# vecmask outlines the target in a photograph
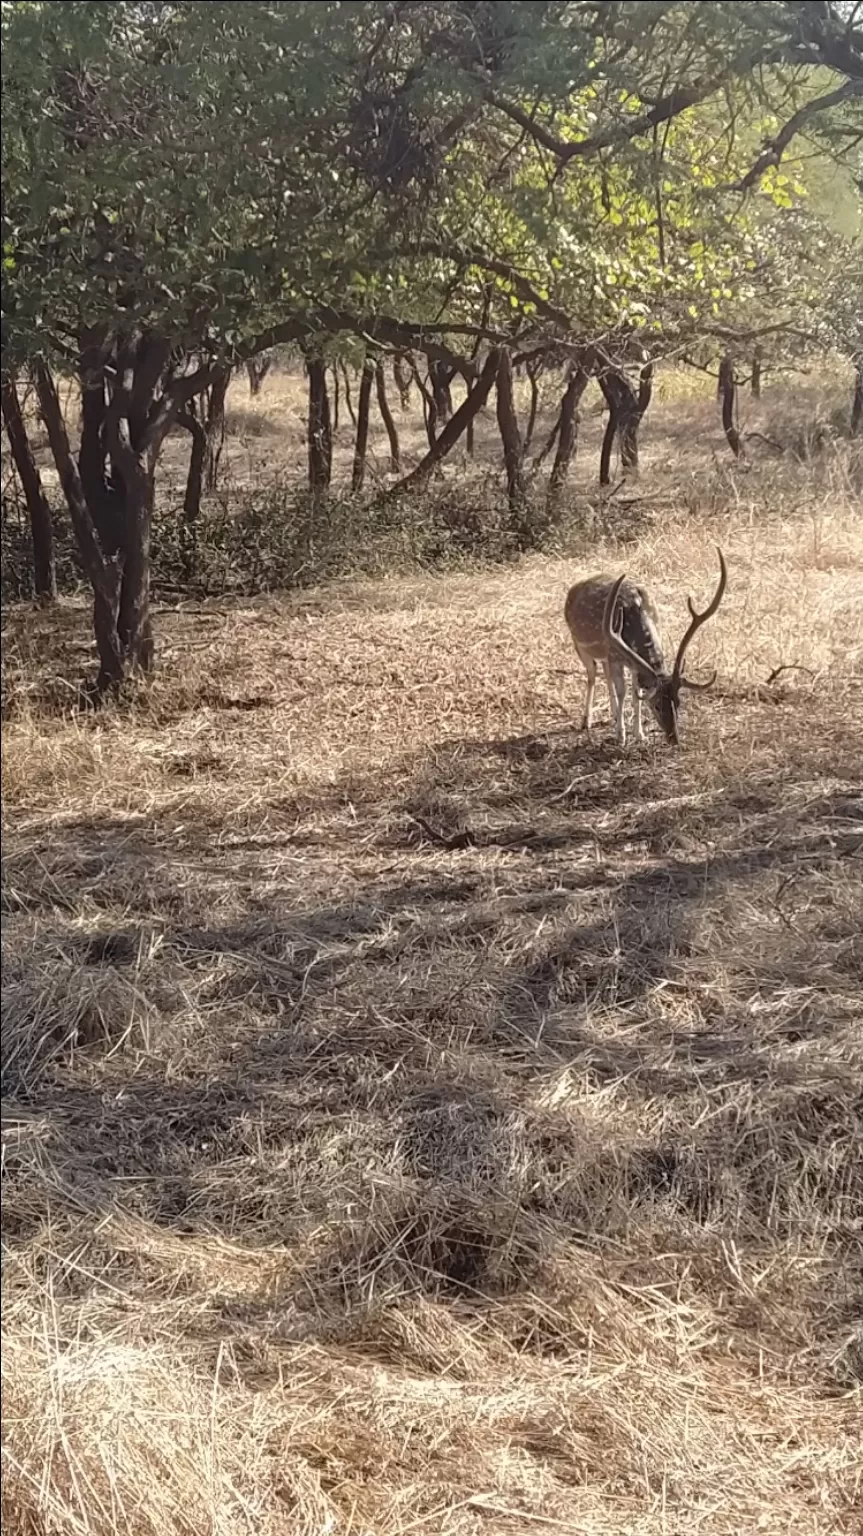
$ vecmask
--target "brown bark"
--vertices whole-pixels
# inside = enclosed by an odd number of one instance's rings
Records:
[[[332,438],[329,402],[326,379],[326,367],[322,358],[307,357],[307,368],[309,383],[308,436],[309,468],[309,489],[314,494],[319,494],[327,490],[330,484],[332,467]]]
[[[754,399],[760,399],[762,392],[762,378],[763,356],[762,349],[760,346],[755,348],[753,356],[751,376],[751,393]]]
[[[852,405],[850,430],[852,437],[860,436],[863,431],[863,357],[857,360],[856,371],[855,388]]]
[[[638,434],[641,421],[651,401],[653,371],[652,364],[647,364],[641,369],[637,394],[622,369],[607,366],[597,376],[609,410],[609,417],[603,441],[600,462],[600,485],[607,486],[611,479],[611,458],[615,437],[619,442],[623,476],[637,476],[639,463],[639,449]]]
[[[353,426],[356,427],[357,423],[357,417],[354,409],[350,385],[350,381],[348,367],[343,361],[340,366],[345,393],[345,401],[349,417]]]
[[[526,367],[530,391],[530,404],[528,420],[524,441],[524,455],[528,454],[532,441],[537,417],[539,400],[539,369],[537,365],[528,363]]]
[[[269,372],[272,365],[272,356],[265,354],[260,354],[247,360],[246,367],[250,390],[250,394],[255,397],[260,394],[264,380]]]
[[[196,563],[198,530],[207,448],[207,435],[205,427],[191,409],[181,414],[177,419],[191,435],[191,450],[184,499],[183,514],[179,533],[180,551],[185,579],[189,581],[194,577]]]
[[[437,438],[436,428],[437,418],[437,411],[430,388],[423,380],[417,367],[413,363],[413,378],[421,395],[424,423],[430,452],[434,449]]]
[[[363,365],[360,383],[352,477],[352,492],[357,495],[363,488],[366,466],[372,384],[375,378],[376,366],[373,358],[366,356]]]
[[[471,351],[471,361],[475,366],[479,357],[481,342],[481,332],[487,328],[493,299],[494,289],[492,282],[487,282],[484,286],[483,305],[480,323],[480,330],[476,336]],[[473,457],[475,448],[475,432],[477,417],[473,416],[470,421],[467,429],[466,444],[466,449],[468,456]]]
[[[153,503],[153,479],[145,456],[133,450],[121,424],[112,449],[112,461],[121,466],[125,489],[125,507],[129,533],[121,588],[118,631],[125,658],[127,670],[141,669],[146,672],[152,670],[154,659],[154,643],[150,605],[151,534]]]
[[[150,554],[155,462],[159,446],[148,440],[146,429],[147,399],[135,401],[135,382],[127,383],[126,349],[117,347],[117,378],[106,415],[103,439],[109,463],[115,514],[121,528],[122,572],[117,629],[126,672],[151,669],[155,657],[150,609]]]
[[[105,554],[118,555],[123,541],[122,519],[118,514],[118,497],[116,489],[109,482],[106,466],[105,428],[107,409],[105,334],[96,327],[84,331],[80,337],[78,371],[81,393],[81,436],[78,457],[78,468],[84,495]]]
[[[230,381],[230,368],[221,368],[217,373],[209,388],[203,395],[204,422],[207,438],[204,472],[204,486],[209,493],[216,489],[219,463],[224,445],[225,433],[225,412],[226,396]]]
[[[497,418],[502,443],[507,481],[508,497],[511,512],[518,520],[524,505],[526,488],[524,472],[524,451],[513,399],[513,380],[511,354],[505,349],[501,354],[497,377]]]
[[[599,477],[601,486],[608,486],[611,482],[611,458],[618,425],[616,408],[609,401],[608,406],[609,413],[601,448]]]
[[[654,367],[653,362],[648,362],[642,367],[639,378],[638,404],[639,422],[649,408],[652,398]]]
[[[332,401],[332,433],[334,440],[338,433],[340,417],[340,381],[339,377],[338,364],[334,363],[332,367],[333,390]]]
[[[382,360],[378,359],[375,370],[375,379],[378,404],[387,433],[390,447],[391,467],[391,473],[399,475],[401,468],[400,446],[397,429],[387,400],[385,378]]]
[[[738,430],[735,423],[737,389],[733,361],[728,354],[721,359],[719,370],[718,392],[721,403],[722,426],[735,459],[741,456],[742,447]]]
[[[399,394],[401,410],[406,413],[410,407],[412,373],[405,354],[401,352],[395,352],[393,359],[393,370],[394,380]]]
[[[121,683],[133,670],[151,668],[154,656],[150,603],[150,546],[156,464],[166,433],[182,408],[205,389],[220,384],[219,370],[203,366],[184,376],[170,370],[171,346],[165,339],[145,330],[136,337],[88,329],[79,338],[78,375],[82,391],[82,432],[78,463],[73,458],[54,380],[44,363],[35,372],[39,401],[78,544],[81,560],[94,592],[94,628],[100,659],[99,683],[103,689]]]
[[[27,433],[18,395],[16,382],[11,378],[2,385],[2,412],[14,464],[21,483],[28,512],[32,540],[34,587],[36,597],[45,603],[57,597],[56,575],[53,544],[53,530],[51,509],[43,488],[41,478]]]
[[[579,366],[572,370],[562,402],[558,422],[558,446],[549,481],[549,506],[554,507],[558,505],[576,449],[578,428],[578,406],[589,380],[588,374]]]
[[[429,380],[436,413],[436,427],[438,422],[445,426],[453,414],[453,406],[451,387],[454,371],[439,360],[431,358],[429,362]]]
[[[462,405],[458,408],[419,465],[392,488],[388,494],[393,497],[422,484],[453,447],[485,404],[495,383],[501,355],[499,349],[494,349],[489,354],[484,366]]]
[[[117,554],[104,552],[84,491],[81,475],[73,457],[54,381],[46,366],[40,362],[35,373],[41,415],[45,425],[61,484],[67,502],[83,566],[94,591],[94,630],[100,662],[99,685],[103,687],[115,685],[124,679],[125,663],[118,631],[122,562]]]
[[[559,412],[541,450],[532,460],[531,469],[532,473],[536,473],[556,443],[560,431],[563,406]]]
[[[154,656],[150,606],[150,545],[155,463],[161,443],[180,402],[180,392],[156,400],[156,389],[170,351],[163,341],[144,335],[134,344],[123,341],[109,347],[95,331],[81,336],[79,370],[82,387],[82,437],[78,463],[73,459],[54,381],[44,364],[37,369],[36,380],[41,409],[84,566],[94,592],[94,628],[100,659],[99,685],[102,689],[118,684],[135,669],[149,670]],[[110,401],[106,395],[105,378],[109,360],[113,382]]]

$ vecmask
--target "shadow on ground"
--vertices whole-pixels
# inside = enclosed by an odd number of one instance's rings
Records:
[[[211,824],[179,827],[175,811],[143,820],[72,819],[43,838],[9,836],[4,863],[4,1102],[39,1115],[42,1136],[6,1149],[5,1235],[12,1246],[36,1242],[49,1223],[113,1232],[126,1221],[145,1224],[137,1284],[152,1285],[160,1243],[230,1242],[279,1254],[262,1297],[221,1288],[217,1306],[239,1326],[267,1316],[285,1338],[353,1327],[375,1296],[415,1293],[480,1308],[533,1288],[575,1244],[657,1249],[681,1223],[697,1249],[731,1231],[744,1247],[789,1232],[847,1261],[863,1190],[854,1144],[862,1107],[855,1019],[863,970],[860,867],[863,807],[852,787],[824,787],[790,774],[754,789],[745,782],[700,787],[657,754],[631,761],[563,734],[486,743],[445,743],[384,802],[376,784],[351,818],[334,792],[324,832],[276,809],[256,836]],[[418,805],[443,829],[470,826],[468,845],[447,849],[417,827]],[[848,1315],[840,1285],[831,1328]],[[49,1171],[34,1195],[33,1156]]]

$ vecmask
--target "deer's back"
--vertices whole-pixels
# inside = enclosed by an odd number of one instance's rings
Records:
[[[602,633],[602,623],[609,592],[617,578],[602,572],[575,584],[569,591],[565,606],[565,618],[576,648],[600,661],[606,655],[606,646]],[[619,628],[621,609],[623,617],[621,633],[627,645],[646,660],[655,671],[662,671],[664,663],[658,614],[647,591],[628,579],[621,585],[613,623]]]

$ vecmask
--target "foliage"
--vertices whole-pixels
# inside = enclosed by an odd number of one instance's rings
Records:
[[[221,369],[279,345],[359,360],[367,348],[413,349],[472,380],[483,348],[507,345],[526,354],[563,349],[596,374],[654,355],[704,355],[763,334],[781,338],[786,352],[849,342],[856,321],[848,281],[859,223],[832,206],[861,176],[863,39],[853,11],[839,3],[595,3],[591,0],[434,1],[384,7],[369,0],[238,0],[44,4],[23,0],[2,5],[3,255],[3,372],[37,364],[54,452],[101,617],[103,673],[112,678],[149,658],[148,569],[154,469],[165,434]],[[52,401],[50,370],[75,374],[84,394],[83,433],[76,465]]]
[[[37,344],[72,349],[81,327],[105,322],[166,333],[177,348],[194,353],[239,348],[297,312],[327,305],[390,313],[419,325],[448,305],[451,317],[478,319],[483,284],[491,276],[497,324],[566,318],[582,337],[617,329],[652,331],[716,319],[758,268],[754,252],[776,210],[793,213],[806,190],[800,167],[763,166],[755,197],[740,190],[765,141],[829,83],[816,46],[799,37],[801,6],[568,4],[416,5],[391,12],[370,4],[181,3],[96,5],[75,0],[62,7],[15,3],[3,11],[4,346],[11,357]],[[824,119],[835,137],[859,96]],[[783,52],[811,59],[811,66],[772,63]]]

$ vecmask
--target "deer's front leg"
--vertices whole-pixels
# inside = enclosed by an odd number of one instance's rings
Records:
[[[606,661],[605,668],[606,676],[615,724],[615,732],[618,745],[622,748],[626,743],[625,710],[625,697],[626,691],[624,670]]]
[[[643,742],[645,738],[643,727],[642,708],[642,702],[643,696],[636,673],[632,672],[632,688],[634,723],[635,736],[639,742]]]

